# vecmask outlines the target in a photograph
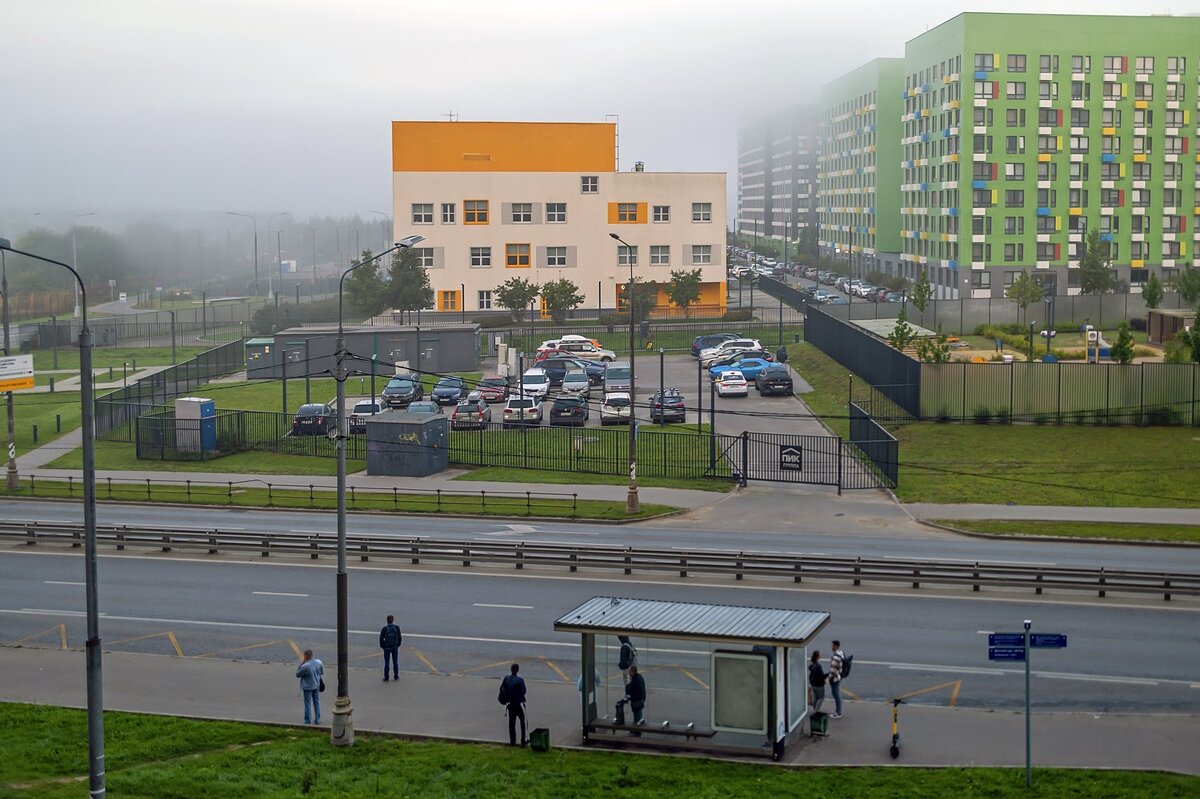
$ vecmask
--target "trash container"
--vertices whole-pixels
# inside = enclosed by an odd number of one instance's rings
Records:
[[[810,727],[812,737],[822,736],[821,737],[827,736],[828,724],[828,714],[820,711],[815,711],[811,714]]]
[[[536,728],[529,734],[529,744],[532,751],[537,752],[547,752],[550,748],[550,736],[548,728]]]

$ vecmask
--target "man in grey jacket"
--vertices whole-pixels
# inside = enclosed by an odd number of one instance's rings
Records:
[[[324,669],[323,664],[320,660],[314,658],[312,650],[305,650],[301,661],[296,670],[296,677],[299,679],[304,701],[304,724],[320,724],[320,707],[319,694],[322,686]],[[310,704],[312,713],[310,717]]]

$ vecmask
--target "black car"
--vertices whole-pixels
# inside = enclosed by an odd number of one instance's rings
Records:
[[[559,386],[567,372],[578,369],[586,372],[590,385],[600,385],[603,381],[606,366],[602,363],[568,356],[557,355],[549,357],[537,362],[537,366],[544,370],[552,386]]]
[[[715,347],[725,341],[742,338],[744,337],[739,333],[718,333],[714,334],[702,335],[695,338],[691,346],[691,353],[693,357],[699,357],[700,352],[709,348]]]
[[[566,425],[584,426],[589,416],[588,399],[577,396],[559,396],[554,400],[550,413],[550,426]]]
[[[326,435],[335,423],[334,417],[325,405],[313,403],[301,405],[293,418],[291,435],[295,436],[308,435]]]
[[[671,422],[676,421],[681,423],[686,421],[686,407],[684,399],[679,390],[675,388],[667,388],[659,392],[654,393],[650,398],[650,421],[655,422]]]
[[[785,366],[772,365],[760,371],[755,379],[755,385],[761,395],[785,394],[790,396],[793,392],[793,381],[789,371]]]
[[[775,359],[773,354],[764,350],[758,349],[748,349],[746,350],[738,350],[712,363],[711,366],[728,366],[743,359],[758,358],[769,361],[774,361]]]
[[[381,397],[391,408],[406,408],[411,402],[424,398],[424,390],[423,386],[418,378],[405,376],[392,378],[381,393]]]
[[[446,376],[439,379],[431,393],[431,398],[440,405],[455,405],[462,399],[466,397],[468,393],[466,383],[461,377]]]

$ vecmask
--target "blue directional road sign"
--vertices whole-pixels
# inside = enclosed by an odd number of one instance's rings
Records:
[[[989,647],[1019,647],[1023,649],[1025,644],[1025,633],[995,633],[988,636],[988,641]]]
[[[1063,634],[1032,633],[1030,647],[1039,648],[1067,648],[1067,636]]]
[[[1021,648],[1011,647],[989,647],[988,653],[990,661],[1000,661],[1025,662],[1025,650],[1023,646]]]

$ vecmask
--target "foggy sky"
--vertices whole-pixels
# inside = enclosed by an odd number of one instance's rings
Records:
[[[874,57],[903,55],[903,42],[969,7],[934,1],[919,4],[769,0],[734,2],[514,0],[236,0],[2,0],[0,19],[0,209],[114,210],[128,208],[198,210],[286,208],[299,215],[390,210],[390,120],[436,120],[453,111],[463,120],[604,121],[606,114],[619,114],[622,170],[642,159],[650,171],[726,171],[735,184],[737,126],[775,106],[815,100],[820,84]],[[1103,0],[1044,2],[1007,1],[974,3],[968,10],[1073,13],[1199,13],[1200,0],[1181,0],[1165,5]]]

